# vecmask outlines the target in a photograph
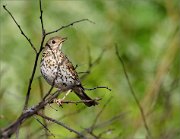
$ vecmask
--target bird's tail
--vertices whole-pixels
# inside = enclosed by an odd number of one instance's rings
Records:
[[[86,101],[88,102],[84,102],[85,105],[89,107],[94,106],[98,104],[98,102],[95,102],[97,101],[91,99],[84,91],[83,87],[79,86],[77,87],[76,87],[73,89],[77,96],[82,100]]]

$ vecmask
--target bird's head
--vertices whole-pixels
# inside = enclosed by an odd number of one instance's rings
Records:
[[[62,44],[66,39],[67,41],[67,37],[62,38],[64,37],[62,37],[56,36],[51,38],[47,41],[46,46],[47,47],[53,50],[56,49],[61,49],[62,45]]]

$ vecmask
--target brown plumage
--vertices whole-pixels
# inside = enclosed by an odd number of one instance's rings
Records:
[[[41,72],[46,81],[51,85],[63,91],[73,90],[76,94],[81,100],[92,100],[90,97],[85,94],[84,89],[82,86],[77,73],[73,65],[61,50],[62,46],[62,44],[66,39],[67,38],[56,37],[58,36],[54,37],[53,37],[48,40],[45,46],[42,57],[40,66]],[[93,100],[94,101],[84,102],[86,104],[84,105],[91,106],[99,104],[97,102]]]

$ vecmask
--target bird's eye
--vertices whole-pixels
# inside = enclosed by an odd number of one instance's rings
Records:
[[[53,39],[52,42],[52,44],[55,44],[56,43]]]

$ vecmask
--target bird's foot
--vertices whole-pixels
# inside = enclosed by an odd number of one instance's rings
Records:
[[[62,103],[63,101],[72,90],[70,90],[72,89],[68,90],[62,99],[56,99],[56,98],[52,101],[57,104],[57,105],[62,107]]]
[[[59,106],[62,106],[63,99],[56,99],[56,98],[52,101],[55,103]]]

